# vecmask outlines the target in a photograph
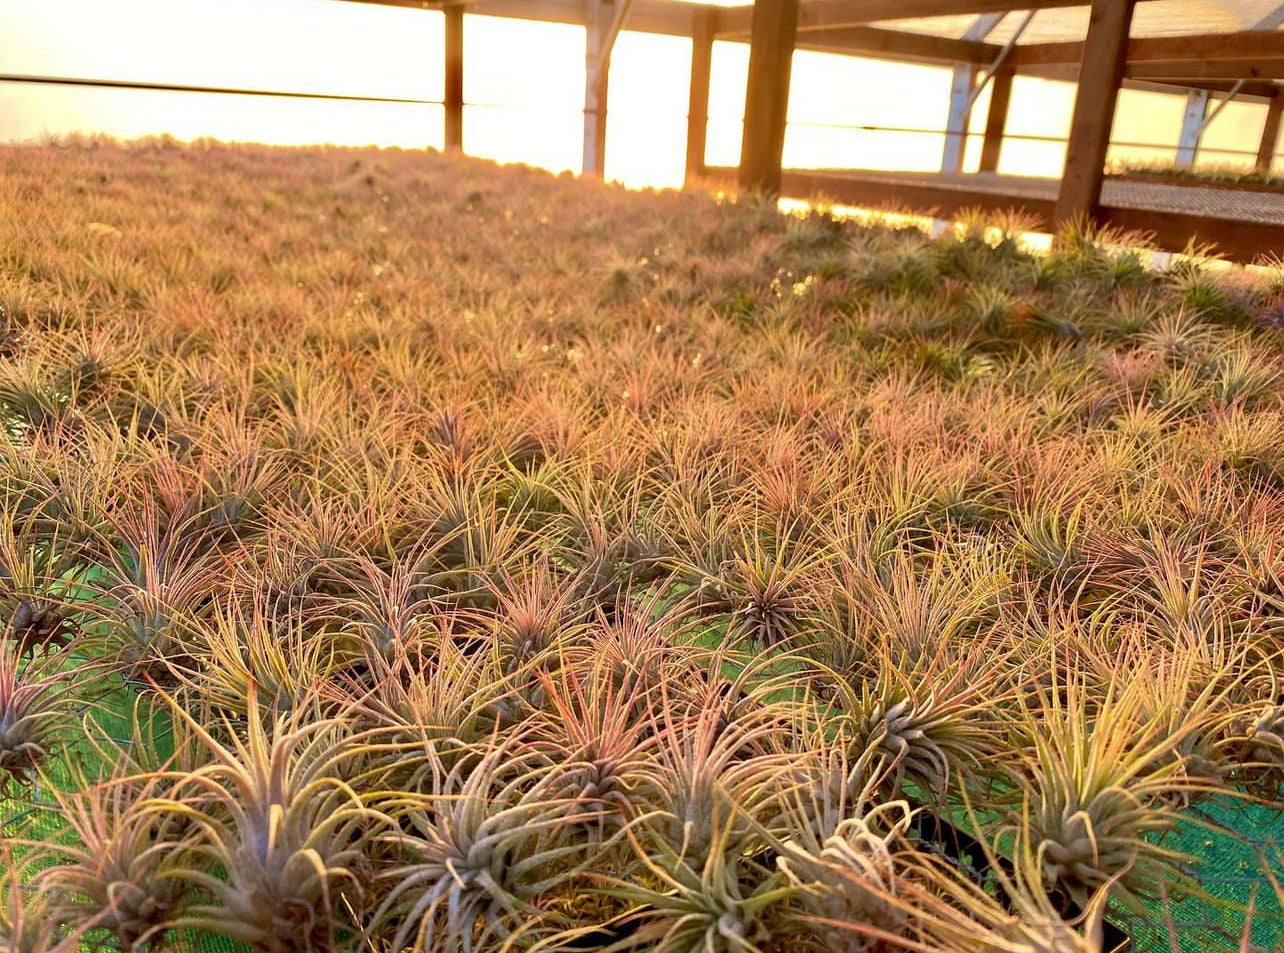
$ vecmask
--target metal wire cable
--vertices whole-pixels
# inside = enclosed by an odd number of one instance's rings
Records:
[[[98,88],[253,96],[260,97],[425,105],[442,105],[442,100],[334,93],[291,91],[154,82],[137,80],[64,77],[20,74],[0,74],[0,82]]]
[[[432,99],[298,91],[288,91],[132,80],[65,77],[18,74],[0,74],[0,82],[114,89],[234,95],[292,99],[340,101],[419,105],[445,105],[442,99]],[[807,128],[916,135],[946,135],[948,130],[931,128],[801,120],[790,120],[788,125]],[[1066,137],[1005,132],[1004,139],[1059,144],[1066,144]],[[1111,146],[1167,150],[1176,147],[1165,143],[1112,141]],[[521,104],[466,102],[465,107],[502,110],[528,108]],[[1231,155],[1256,155],[1256,150],[1206,147],[1203,151]],[[970,139],[980,137],[982,132],[968,131],[962,134]]]

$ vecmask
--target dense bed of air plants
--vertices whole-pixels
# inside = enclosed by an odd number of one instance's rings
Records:
[[[1284,773],[1284,278],[1184,264],[1159,275],[1074,233],[1049,257],[1028,256],[1011,237],[927,237],[695,194],[646,194],[428,153],[78,142],[0,150],[0,609],[1,951],[236,947],[260,951],[509,951],[1087,953],[1131,930],[1165,951],[1184,941],[1172,911],[1205,889],[1174,831],[1231,802],[1278,831]],[[1278,949],[1282,856],[1262,832],[1251,887],[1199,948]]]

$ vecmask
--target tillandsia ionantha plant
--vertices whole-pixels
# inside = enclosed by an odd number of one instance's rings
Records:
[[[8,629],[8,638],[16,642],[20,652],[29,654],[44,650],[55,650],[66,645],[75,634],[80,624],[74,603],[85,566],[77,541],[60,531],[57,520],[46,519],[41,511],[24,514],[15,506],[0,514],[0,598]]]
[[[165,945],[165,933],[179,916],[189,892],[179,875],[185,864],[192,862],[183,845],[184,836],[191,833],[189,819],[181,814],[154,810],[149,804],[165,787],[164,775],[112,778],[70,794],[57,793],[58,807],[67,824],[68,843],[59,847],[57,861],[36,874],[35,883],[51,907],[55,921],[78,928],[106,930],[124,950],[156,949]]]
[[[10,838],[11,831],[6,831],[6,841],[0,845],[0,868],[4,875],[0,882],[0,950],[4,953],[72,953],[86,930],[80,929],[67,936],[59,936],[59,922],[45,898],[35,887],[31,878],[38,867],[50,862],[44,848],[29,844],[23,845]]]
[[[518,739],[471,752],[447,765],[431,749],[425,753],[430,772],[421,785],[422,793],[401,794],[388,808],[397,829],[378,837],[391,863],[379,874],[385,894],[372,923],[389,927],[395,948],[429,951],[483,950],[513,942],[528,943],[568,927],[563,913],[541,901],[581,875],[600,846],[584,834],[599,809],[595,800],[567,796],[563,778],[540,752]]]
[[[157,817],[158,830],[191,830],[173,842],[159,841],[155,849],[183,852],[164,876],[197,896],[169,921],[171,927],[203,929],[236,939],[268,953],[334,948],[344,934],[355,935],[370,874],[369,846],[389,820],[365,802],[344,778],[343,761],[363,756],[362,738],[352,736],[340,719],[303,720],[300,708],[284,715],[261,710],[252,691],[241,726],[225,719],[219,727],[226,740],[220,740],[175,703],[170,706],[212,758],[207,765],[172,779],[167,791],[139,803],[137,811]]]
[[[69,714],[68,698],[74,686],[74,674],[64,653],[42,655],[33,661],[20,657],[18,643],[6,634],[0,638],[0,791],[8,794],[37,780],[40,767],[53,753],[60,740],[67,740],[62,730]]]
[[[0,148],[0,690],[3,942],[20,950],[148,948],[230,940],[267,953],[309,950],[893,951],[1089,953],[1125,927],[1139,950],[1221,915],[1224,949],[1280,946],[1271,856],[1228,836],[1258,890],[1253,911],[1195,910],[1223,888],[1187,826],[1269,825],[1283,806],[1284,540],[1284,268],[1236,269],[1176,255],[1164,271],[1136,236],[1074,225],[1045,253],[1029,248],[1020,216],[972,215],[935,240],[904,219],[848,220],[821,206],[793,215],[762,197],[635,191],[434,153],[78,139]]]

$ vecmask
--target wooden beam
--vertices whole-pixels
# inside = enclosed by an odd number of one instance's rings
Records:
[[[779,192],[786,124],[791,70],[801,0],[756,0],[753,9],[752,38],[749,62],[739,179],[741,188],[771,193]]]
[[[991,96],[989,105],[979,166],[979,172],[996,172],[998,167],[1010,100],[1012,87],[1015,74],[1012,69],[1000,69],[991,79]]]
[[[470,12],[479,15],[586,26],[587,21],[582,0],[339,0],[343,2],[418,9],[439,10],[450,4],[463,4],[469,6]],[[687,37],[691,35],[693,11],[705,9],[718,13],[722,8],[706,3],[691,3],[684,0],[634,0],[626,28],[631,31]]]
[[[708,113],[712,63],[712,52],[716,26],[716,13],[712,9],[698,10],[693,16],[691,77],[690,81],[685,169],[685,175],[688,182],[703,175],[707,143]]]
[[[583,0],[483,0],[473,12],[481,15],[588,26]],[[691,33],[693,5],[675,0],[633,0],[624,29],[635,31],[689,37]]]
[[[1274,81],[1284,78],[1284,60],[1262,61],[1253,64],[1215,61],[1166,62],[1162,63],[1131,63],[1126,66],[1125,77],[1144,80],[1173,80],[1177,81],[1224,80]]]
[[[1127,58],[1130,64],[1190,61],[1227,61],[1247,63],[1284,59],[1284,32],[1271,30],[1251,30],[1232,33],[1209,33],[1180,36],[1140,38],[1129,40]],[[1011,53],[1008,64],[1018,68],[1047,65],[1072,64],[1081,62],[1084,44],[1080,41],[1018,45]]]
[[[1125,75],[1124,88],[1169,94],[1183,94],[1192,89],[1201,89],[1216,93],[1228,93],[1238,88],[1237,99],[1244,101],[1252,100],[1267,103],[1281,90],[1281,86],[1270,80],[1248,81],[1241,86],[1238,81],[1172,77],[1142,79]],[[1077,68],[1058,66],[1018,71],[1020,75],[1074,82],[1078,74]]]
[[[993,62],[1002,48],[998,44],[870,27],[845,27],[815,31],[798,36],[797,49],[860,55],[926,63],[967,63],[975,65],[987,65]]]
[[[1044,9],[1083,6],[1086,0],[1020,0],[1014,8],[1014,0],[807,0],[802,5],[798,26],[799,33],[862,25],[878,21],[966,14],[1008,12],[1014,9]],[[742,38],[749,35],[753,18],[752,7],[731,7],[722,9],[719,38]]]
[[[1203,89],[1213,92],[1229,93],[1237,84],[1232,82],[1203,81],[1151,80],[1153,81],[1129,79],[1125,77],[1124,88],[1169,94],[1186,92],[1190,89]],[[1277,95],[1279,87],[1272,83],[1264,82],[1255,83],[1249,82],[1240,87],[1237,100],[1259,102],[1266,104]]]
[[[1284,32],[1272,30],[1251,30],[1232,33],[1211,33],[1180,36],[1139,38],[1131,40],[1128,45],[1128,61],[1141,63],[1189,60],[1210,61],[1235,61],[1254,62],[1259,60],[1284,59]]]
[[[1282,114],[1284,114],[1284,96],[1277,94],[1269,103],[1264,126],[1255,163],[1255,169],[1264,172],[1270,172],[1276,151]]]
[[[1093,0],[1072,118],[1065,165],[1054,214],[1054,226],[1059,227],[1078,219],[1093,219],[1098,211],[1106,157],[1120,85],[1124,75],[1129,33],[1135,0]]]
[[[444,145],[448,152],[463,152],[464,68],[464,7],[456,5],[444,9],[445,42],[444,61],[445,66],[444,89]]]

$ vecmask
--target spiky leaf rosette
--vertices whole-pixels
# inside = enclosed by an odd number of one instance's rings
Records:
[[[833,921],[869,925],[872,933],[899,936],[905,931],[906,915],[894,902],[897,874],[894,861],[895,843],[908,826],[911,814],[907,803],[889,801],[860,816],[847,817],[819,844],[790,840],[782,843],[776,863],[792,885],[798,888],[797,899],[803,913],[796,918],[819,940],[838,953],[867,953],[885,948],[883,939],[856,931],[835,933],[821,921]]]
[[[1284,705],[1267,702],[1256,705],[1233,722],[1229,738],[1223,742],[1225,754],[1240,780],[1261,797],[1278,804],[1284,787]]]
[[[609,662],[595,658],[583,665],[562,665],[554,673],[536,673],[543,687],[547,708],[533,719],[533,741],[559,766],[558,771],[562,774],[565,794],[602,809],[604,822],[633,816],[635,793],[653,767],[652,752],[655,742],[648,715],[633,692],[626,692],[613,676]]]
[[[45,897],[32,882],[32,875],[37,868],[48,863],[53,852],[46,847],[18,843],[7,838],[14,832],[10,828],[6,833],[6,842],[0,844],[0,953],[74,953],[77,942],[83,930],[66,937],[59,937],[58,922]]]
[[[869,753],[879,759],[880,771],[889,790],[899,795],[906,780],[917,787],[921,796],[943,797],[951,781],[972,776],[1000,746],[993,708],[999,694],[994,691],[995,656],[954,663],[940,655],[911,664],[899,663],[885,655],[874,677],[856,684],[840,679],[836,699],[842,718],[842,734],[859,758]]]
[[[209,764],[178,776],[170,793],[146,803],[148,811],[185,818],[195,832],[172,847],[187,851],[191,858],[169,874],[200,897],[171,922],[173,927],[207,930],[270,953],[335,949],[339,936],[356,928],[342,919],[345,912],[361,910],[368,873],[367,844],[388,823],[384,815],[367,806],[343,778],[350,760],[361,755],[370,742],[346,733],[342,721],[304,718],[305,706],[287,715],[266,720],[251,692],[243,724],[224,719],[218,739],[176,703],[170,705],[213,759]]]
[[[1073,672],[1063,683],[1040,693],[1037,707],[1025,700],[1015,730],[1028,740],[1015,779],[1020,785],[1022,805],[1011,821],[1011,831],[1031,843],[1039,864],[1040,881],[1051,891],[1059,891],[1078,909],[1084,909],[1091,896],[1108,884],[1121,900],[1160,878],[1178,876],[1174,864],[1181,856],[1157,843],[1154,836],[1170,829],[1173,823],[1168,804],[1173,795],[1205,786],[1184,770],[1184,758],[1174,755],[1186,733],[1196,730],[1197,724],[1169,727],[1166,715],[1149,712],[1144,690],[1136,681],[1123,686],[1120,675],[1095,691]]]
[[[715,821],[709,844],[702,846],[664,847],[658,852],[631,835],[643,874],[629,880],[614,880],[605,892],[634,905],[634,911],[625,921],[637,923],[626,944],[631,948],[647,948],[659,953],[761,953],[788,931],[781,919],[786,905],[797,889],[780,873],[771,871],[735,847],[740,835]]]
[[[554,909],[540,901],[579,875],[594,846],[580,825],[596,816],[595,806],[564,797],[561,775],[551,771],[544,757],[515,738],[506,742],[496,739],[472,756],[445,761],[430,749],[423,754],[426,767],[419,791],[396,796],[388,808],[398,828],[377,838],[389,859],[375,880],[385,894],[372,919],[372,929],[392,937],[395,950],[481,952],[518,940],[529,941],[566,926]]]
[[[57,739],[59,723],[63,714],[63,701],[71,686],[71,673],[64,667],[65,659],[60,655],[47,655],[30,662],[20,662],[17,645],[8,639],[0,639],[0,791],[31,782],[35,773],[50,753]]]
[[[153,809],[145,803],[162,788],[161,774],[137,779],[121,778],[91,786],[75,794],[56,793],[61,811],[75,840],[60,849],[59,863],[40,872],[35,881],[53,904],[53,914],[62,925],[78,930],[97,928],[108,930],[125,950],[154,949],[162,944],[162,934],[179,915],[186,888],[176,873],[190,859],[179,844],[191,827],[183,816]]]
[[[872,929],[865,924],[827,919],[820,922],[839,932],[852,931],[888,942],[888,949],[932,950],[936,953],[1102,953],[1102,922],[1108,890],[1098,890],[1089,897],[1082,912],[1068,919],[1049,899],[1049,889],[1041,879],[1040,866],[1027,840],[1010,845],[1014,855],[1007,865],[984,839],[979,843],[996,882],[986,888],[961,875],[952,862],[919,850],[899,850],[893,860],[898,873],[897,893],[883,895],[903,913],[907,940]],[[841,876],[852,877],[845,868],[835,868]]]
[[[79,546],[60,531],[56,520],[47,519],[43,512],[53,508],[46,505],[33,514],[22,515],[9,505],[0,516],[0,611],[7,620],[7,636],[17,642],[20,653],[62,647],[78,632],[80,626],[72,600],[85,569]]]

